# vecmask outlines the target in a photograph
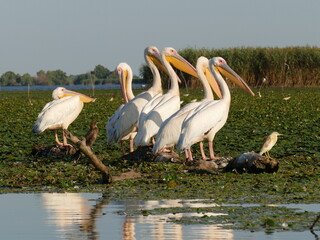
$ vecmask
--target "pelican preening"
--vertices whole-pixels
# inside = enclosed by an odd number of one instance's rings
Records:
[[[68,90],[62,87],[58,87],[53,91],[52,96],[54,100],[46,104],[38,116],[37,120],[33,127],[32,131],[37,134],[41,133],[47,129],[54,130],[56,144],[65,146],[69,144],[67,144],[67,140],[63,132],[63,143],[60,142],[57,135],[57,129],[67,129],[70,124],[77,118],[81,111],[85,103],[92,102],[96,100],[92,98],[83,94]]]
[[[204,90],[204,97],[201,101],[197,102],[193,101],[187,104],[182,108],[165,121],[162,124],[156,137],[156,141],[153,147],[153,154],[163,151],[168,148],[173,148],[173,146],[177,144],[181,131],[182,124],[188,113],[200,105],[206,102],[213,100],[213,96],[212,90],[217,94],[219,98],[222,98],[220,89],[212,75],[209,68],[209,60],[204,57],[200,57],[197,61],[196,68],[199,78],[203,86]],[[202,141],[200,147],[202,158],[206,159],[204,151]]]
[[[116,124],[120,117],[122,108],[131,100],[135,97],[132,91],[132,83],[133,75],[131,67],[126,63],[121,63],[117,66],[117,70],[119,77],[122,95],[124,102],[108,120],[106,124],[107,136],[107,144],[111,144],[112,142],[116,142],[115,136],[116,132]],[[123,137],[120,141],[124,152],[123,143],[123,141],[129,139],[130,141],[130,152],[134,151],[133,150],[133,138],[135,137],[136,133],[137,132],[132,132],[134,133],[129,133],[128,135]]]
[[[268,158],[270,158],[269,152],[276,143],[278,138],[277,137],[281,135],[284,135],[277,132],[272,132],[265,140],[263,144],[259,153],[261,155],[263,155],[265,153]]]
[[[173,114],[180,109],[180,99],[179,88],[178,83],[179,79],[173,68],[171,64],[175,67],[182,71],[191,75],[197,77],[196,69],[187,61],[181,56],[178,53],[175,49],[171,48],[164,48],[161,53],[161,61],[169,76],[171,84],[170,88],[167,93],[155,99],[144,107],[149,109],[144,113],[146,114],[140,116],[139,123],[139,127],[138,132],[134,140],[134,144],[138,146],[143,145],[148,145],[152,137],[156,135],[159,129],[162,122],[169,118]]]
[[[216,133],[224,126],[228,117],[229,110],[231,99],[231,95],[228,87],[221,75],[222,74],[226,77],[251,94],[254,95],[254,94],[245,82],[229,67],[224,59],[220,57],[215,57],[209,60],[209,66],[214,78],[218,83],[222,93],[222,98],[219,100],[213,100],[200,105],[191,112],[189,114],[183,122],[181,130],[181,134],[178,141],[177,148],[181,151],[187,151],[189,155],[189,159],[192,160],[192,155],[190,149],[192,145],[205,139],[207,139],[209,143],[210,153],[210,158],[215,158],[212,143]]]

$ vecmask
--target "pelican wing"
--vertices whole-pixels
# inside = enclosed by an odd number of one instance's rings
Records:
[[[148,145],[150,141],[151,137],[155,136],[159,129],[163,121],[164,121],[177,111],[180,107],[180,97],[176,95],[173,96],[169,94],[165,94],[154,108],[154,109],[150,111],[145,120],[143,126],[139,130],[137,135],[134,141],[136,145]]]
[[[213,100],[203,99],[199,104],[199,105],[189,111],[184,120],[184,122],[185,122],[194,115],[198,112],[202,111],[204,109],[209,106],[214,104],[218,102],[220,100],[211,101]]]
[[[158,132],[156,136],[156,142],[153,148],[153,153],[156,153],[160,151],[164,148],[171,147],[177,144],[181,131],[181,127],[183,122],[185,118],[189,112],[200,104],[200,102],[193,102],[186,105],[171,116],[162,123]]]
[[[178,141],[177,147],[180,151],[184,151],[185,149],[189,149],[193,144],[203,140],[206,134],[212,130],[216,132],[224,125],[224,120],[226,115],[228,115],[228,110],[224,104],[218,104],[214,100],[211,104],[207,104],[203,107],[201,111],[198,111],[182,123],[182,127],[181,134]]]
[[[155,95],[143,108],[140,114],[138,124],[138,129],[142,128],[147,117],[149,112],[161,101],[162,97],[162,93],[158,93],[160,94]]]
[[[124,106],[124,104],[122,104],[108,120],[106,124],[107,138],[107,144],[111,144],[109,143],[115,142],[115,134],[116,130],[115,128],[116,124],[120,117],[121,111]]]
[[[121,110],[120,116],[115,126],[115,141],[118,142],[124,137],[126,136],[133,131],[135,131],[137,127],[139,117],[143,107],[144,107],[147,102],[151,100],[152,96],[149,92],[143,92],[127,103]]]
[[[79,96],[74,96],[70,97],[65,97],[58,100],[54,100],[47,104],[45,106],[38,116],[38,118],[33,128],[33,132],[39,134],[45,130],[48,129],[63,128],[61,127],[67,128],[70,123],[74,121],[74,120],[79,114],[83,106],[83,102],[81,101]]]

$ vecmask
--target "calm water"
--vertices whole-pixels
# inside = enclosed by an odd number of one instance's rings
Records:
[[[0,86],[0,91],[29,91],[50,90],[54,90],[57,86],[9,86]],[[91,90],[93,86],[89,85],[59,85],[59,87],[64,87],[70,90],[84,90],[86,89]],[[100,90],[100,89],[104,90],[105,89],[120,89],[120,85],[118,84],[107,84],[103,85],[94,85],[94,89]],[[135,89],[139,89],[144,88],[147,86],[144,84],[132,84],[132,88]]]
[[[106,201],[100,194],[86,193],[41,193],[37,194],[0,194],[0,239],[16,239],[33,240],[42,239],[109,239],[114,240],[118,239],[131,240],[146,239],[151,240],[155,239],[159,240],[206,239],[285,239],[289,240],[312,239],[320,239],[308,231],[302,232],[287,232],[267,234],[263,232],[235,231],[222,229],[216,225],[183,225],[167,222],[168,218],[175,218],[179,219],[183,216],[201,216],[201,213],[167,214],[159,215],[137,216],[121,215],[116,211],[125,210],[135,210],[174,207],[211,207],[216,205],[213,203],[209,204],[201,203],[191,200],[172,200],[150,201]],[[309,205],[290,205],[289,207],[298,207],[304,210],[315,211],[319,211],[319,204],[313,204]],[[215,213],[211,215],[218,215],[222,213]]]

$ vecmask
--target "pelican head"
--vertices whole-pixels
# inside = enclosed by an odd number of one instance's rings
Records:
[[[216,69],[223,75],[237,85],[245,90],[249,93],[254,96],[255,95],[250,88],[241,77],[230,68],[226,61],[226,60],[221,57],[214,57],[208,61],[211,63],[209,64],[210,68],[215,68]],[[214,74],[215,76],[215,71],[212,69],[213,76]]]
[[[148,46],[150,47],[145,48],[144,54],[146,62],[150,62],[157,65],[159,67],[165,72],[167,72],[163,66],[161,62],[161,54],[157,47],[153,46]]]
[[[170,47],[167,47],[162,50],[162,55],[165,59],[167,61],[173,65],[176,68],[188,74],[197,78],[198,78],[197,72],[195,68],[185,59],[179,54],[178,53],[174,48]]]
[[[208,58],[202,56],[198,58],[196,66],[197,72],[199,76],[200,77],[202,73],[203,73],[212,90],[215,92],[220,99],[222,98],[222,94],[219,86],[216,80],[212,74],[209,67],[209,62]]]
[[[69,96],[79,96],[81,101],[85,103],[92,102],[93,102],[96,100],[92,98],[83,94],[76,92],[68,90],[67,89],[62,87],[58,87],[53,91],[52,96],[53,99],[56,100]]]
[[[124,101],[126,104],[129,100],[128,101],[127,91],[128,91],[127,87],[128,78],[132,78],[132,70],[130,66],[126,63],[122,62],[117,67],[117,71],[119,76],[121,89]]]

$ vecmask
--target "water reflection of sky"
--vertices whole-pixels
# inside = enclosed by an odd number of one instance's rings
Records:
[[[184,216],[200,216],[207,213],[200,213],[196,212],[186,213],[169,213],[158,215],[153,215],[141,216],[143,215],[118,214],[117,211],[144,210],[151,210],[157,208],[177,208],[188,207],[192,208],[213,207],[217,204],[210,202],[206,203],[195,200],[178,200],[142,201],[122,201],[110,202],[100,196],[102,194],[72,193],[43,193],[41,194],[4,194],[0,195],[0,223],[1,239],[80,239],[123,239],[127,240],[150,239],[173,239],[177,240],[182,239],[304,239],[317,239],[309,232],[291,232],[275,233],[268,235],[263,232],[235,231],[222,229],[217,225],[203,225],[199,224],[187,225],[176,224],[168,221],[170,218],[179,219]],[[300,208],[306,207],[310,211],[317,211],[319,204],[313,204],[309,205],[293,205],[289,207]],[[212,215],[218,215],[221,213],[209,213]]]

